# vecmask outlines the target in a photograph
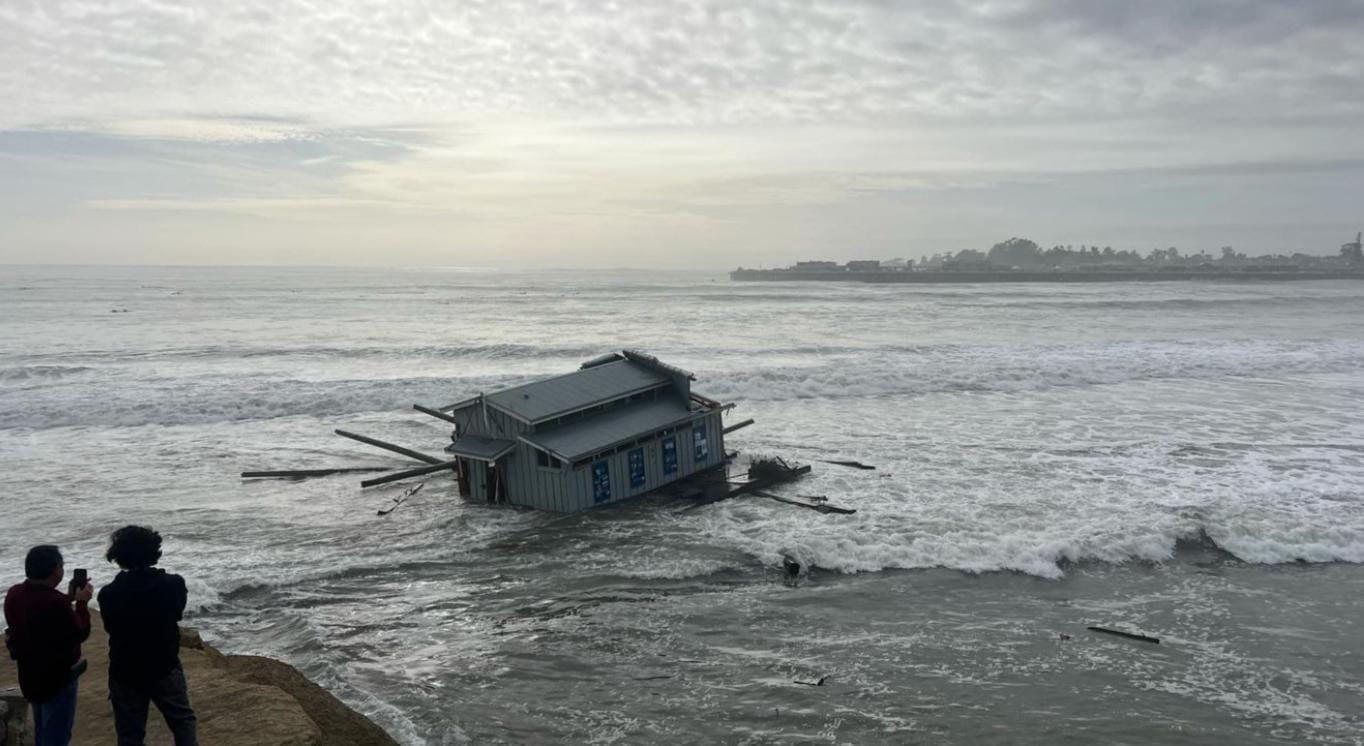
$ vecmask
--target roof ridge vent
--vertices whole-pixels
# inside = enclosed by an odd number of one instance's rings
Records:
[[[626,349],[620,353],[623,358],[671,377],[679,377],[688,381],[695,380],[695,376],[689,372],[662,362],[654,356],[638,350]]]
[[[580,371],[614,362],[621,361],[626,359],[621,353],[611,352],[594,358],[585,362],[580,366]]]

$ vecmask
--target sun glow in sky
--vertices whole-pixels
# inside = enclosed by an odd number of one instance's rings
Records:
[[[625,2],[258,0],[171,3],[160,0],[5,0],[0,3],[0,263],[170,263],[606,265],[729,268],[816,258],[888,258],[987,246],[1015,234],[1050,243],[1095,243],[1145,251],[1154,247],[1333,253],[1364,221],[1364,0],[1147,0],[931,0],[899,3],[880,0]]]

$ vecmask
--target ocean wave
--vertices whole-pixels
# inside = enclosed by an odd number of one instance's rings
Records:
[[[102,363],[119,362],[141,364],[155,361],[276,358],[327,358],[341,360],[394,357],[457,360],[472,358],[491,360],[533,359],[564,357],[586,359],[601,354],[604,350],[589,347],[502,343],[494,344],[387,346],[329,346],[323,345],[279,347],[230,344],[176,347],[142,350],[85,350],[32,357],[48,360],[98,361]],[[19,376],[23,370],[51,368],[81,371],[89,368],[69,366],[35,364],[9,369],[0,369],[0,380],[5,380],[6,371],[19,371],[13,374]]]
[[[1215,380],[1230,377],[1277,377],[1358,370],[1364,366],[1364,346],[1342,342],[1288,343],[1250,342],[1191,343],[1132,342],[1079,345],[977,345],[905,346],[874,351],[803,347],[781,363],[743,367],[730,358],[723,370],[701,371],[697,388],[712,397],[732,401],[772,401],[912,396],[959,392],[1020,392],[1162,379]],[[48,376],[42,385],[0,390],[0,429],[100,426],[184,425],[297,416],[332,416],[408,408],[414,403],[444,405],[470,395],[532,380],[528,374],[306,381],[259,376],[208,376],[138,379],[129,375],[117,385],[75,378],[88,368],[72,366],[24,366],[10,376]],[[509,345],[484,348],[510,355],[529,355],[527,347]],[[586,357],[587,349],[564,349],[547,352],[575,360]],[[72,401],[99,402],[98,408],[69,406]]]
[[[7,382],[42,381],[51,381],[86,372],[93,369],[85,366],[47,365],[22,365],[12,367],[0,368],[0,381]]]
[[[1059,579],[1074,565],[1092,563],[1171,562],[1187,556],[1192,562],[1213,559],[1264,565],[1337,562],[1364,563],[1364,525],[1349,525],[1349,520],[1314,520],[1307,516],[1245,520],[1233,517],[1207,523],[1158,515],[1140,526],[1114,527],[1104,515],[1080,515],[1064,527],[1024,526],[1004,518],[984,524],[965,524],[950,530],[933,530],[887,518],[874,507],[854,516],[825,516],[816,532],[763,504],[725,507],[698,521],[707,534],[773,568],[780,567],[787,556],[807,567],[848,574],[897,570],[944,568],[971,573],[1018,572],[1046,579]]]
[[[443,406],[480,389],[483,382],[433,378],[385,380],[309,381],[265,379],[231,380],[204,378],[200,379],[167,379],[129,383],[115,387],[72,386],[0,393],[0,429],[43,429],[65,427],[90,427],[109,428],[154,425],[190,425],[272,419],[293,416],[336,417],[366,412],[407,409],[414,403]],[[70,407],[71,401],[98,402],[98,407]]]
[[[1238,343],[1203,343],[1132,342],[1058,346],[1017,345],[1013,346],[933,347],[890,352],[870,351],[856,356],[841,357],[805,367],[762,366],[703,376],[700,386],[708,396],[736,400],[775,400],[919,395],[943,392],[1001,391],[1008,392],[1111,384],[1145,380],[1170,379],[1211,380],[1228,377],[1263,377],[1357,370],[1364,365],[1364,345],[1335,342],[1304,344],[1252,342]]]

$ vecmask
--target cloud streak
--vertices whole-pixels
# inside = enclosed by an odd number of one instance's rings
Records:
[[[1315,224],[1317,241],[1354,219],[1332,190],[1361,186],[1364,56],[1364,2],[1016,0],[662,2],[394,1],[243,0],[228,4],[150,0],[7,0],[0,10],[0,194],[14,197],[0,212],[0,261],[19,261],[104,236],[117,213],[129,246],[150,240],[161,213],[241,215],[238,239],[283,245],[301,235],[272,223],[410,222],[392,233],[414,237],[413,220],[432,232],[421,245],[494,247],[506,257],[544,258],[533,224],[565,239],[565,250],[610,261],[637,254],[636,237],[666,223],[679,246],[756,246],[758,251],[879,250],[900,234],[908,253],[938,250],[942,241],[981,242],[1025,202],[1049,225],[1087,224],[1110,208],[1071,195],[1049,202],[1017,185],[1113,184],[1142,222],[1184,221],[1163,196],[1197,173],[1210,205],[1245,199],[1245,210],[1215,209],[1218,225],[1241,223],[1247,236],[1265,217],[1237,184],[1328,193],[1311,205],[1284,191],[1274,221]],[[982,220],[977,207],[943,210],[942,201],[968,191],[1000,219]],[[346,256],[363,261],[366,248],[341,232]],[[980,226],[980,233],[943,227],[943,214]],[[1257,180],[1273,170],[1284,185]]]

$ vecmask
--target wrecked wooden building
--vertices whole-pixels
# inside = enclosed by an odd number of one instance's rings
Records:
[[[722,414],[731,407],[691,391],[692,375],[646,354],[629,350],[592,359],[571,373],[479,395],[444,408],[456,427],[447,451],[457,457],[461,494],[472,500],[511,504],[558,512],[571,512],[627,500],[725,463]]]

